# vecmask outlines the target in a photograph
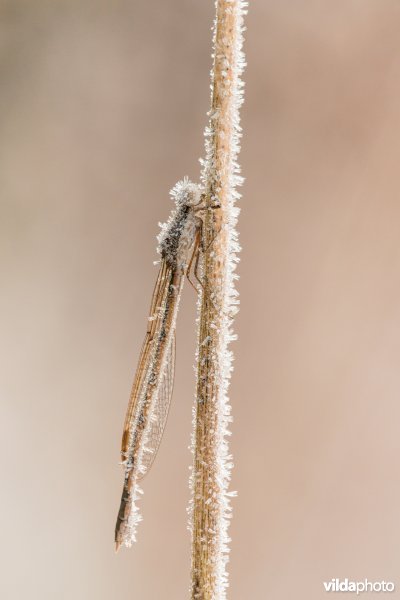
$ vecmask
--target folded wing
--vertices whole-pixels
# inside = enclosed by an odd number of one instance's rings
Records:
[[[121,450],[122,460],[125,467],[125,478],[119,513],[116,524],[115,537],[117,548],[123,543],[129,546],[134,538],[135,524],[135,506],[136,484],[150,469],[161,440],[167,418],[173,386],[175,351],[175,321],[183,283],[182,273],[162,260],[152,299],[147,331],[140,356],[125,420]]]

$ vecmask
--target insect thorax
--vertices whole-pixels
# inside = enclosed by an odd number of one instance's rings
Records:
[[[171,267],[175,268],[179,267],[184,270],[187,265],[189,253],[194,241],[196,232],[196,218],[192,209],[187,205],[183,205],[174,211],[167,223],[163,225],[158,239],[159,243],[159,252],[162,258],[164,258]]]

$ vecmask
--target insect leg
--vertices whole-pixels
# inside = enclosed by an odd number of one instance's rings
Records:
[[[221,204],[219,203],[209,206],[206,204],[201,205],[199,202],[199,205],[195,205],[195,206],[193,209],[195,213],[202,211],[209,210],[213,210],[221,208]]]
[[[201,225],[199,225],[199,227],[201,234],[201,250],[206,253],[214,242],[217,236],[220,232],[222,227],[219,228],[214,234],[212,238],[208,244],[206,248],[204,248],[203,235],[203,221],[201,218]],[[221,208],[221,204],[220,203],[210,206],[200,206],[195,208],[194,211],[195,213],[201,211],[211,210],[215,210]]]
[[[198,294],[198,290],[197,288],[192,281],[190,277],[190,273],[195,255],[196,257],[196,264],[197,262],[197,258],[199,254],[199,248],[202,241],[201,226],[199,226],[199,230],[196,234],[193,250],[188,266],[186,272],[186,276],[189,282],[193,288]],[[197,276],[196,279],[198,279]]]
[[[198,281],[202,288],[204,288],[204,285],[198,275],[198,270],[200,254],[199,248],[197,251],[194,269],[194,275],[197,281]]]

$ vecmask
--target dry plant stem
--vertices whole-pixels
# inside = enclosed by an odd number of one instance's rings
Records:
[[[242,25],[245,3],[239,0],[217,0],[214,39],[213,67],[211,72],[212,94],[209,125],[206,131],[206,157],[203,162],[202,181],[209,208],[205,215],[204,232],[203,287],[200,309],[196,402],[194,424],[194,470],[192,476],[192,496],[191,516],[192,538],[192,599],[219,600],[226,598],[227,579],[226,566],[229,551],[227,530],[230,512],[228,486],[231,466],[227,440],[230,408],[227,396],[232,357],[227,347],[232,338],[231,325],[237,302],[234,286],[237,245],[235,225],[238,211],[234,204],[238,195],[234,187],[240,183],[236,160],[239,148],[239,109],[242,99],[240,75],[245,64],[241,50],[243,29]]]

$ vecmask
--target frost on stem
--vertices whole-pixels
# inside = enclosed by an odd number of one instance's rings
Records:
[[[228,445],[229,425],[232,420],[228,392],[233,357],[228,345],[235,337],[232,331],[232,321],[238,307],[238,294],[235,288],[237,254],[239,250],[236,227],[239,210],[235,202],[240,196],[235,188],[242,183],[237,157],[240,147],[239,109],[243,101],[243,84],[240,77],[245,65],[242,49],[243,37],[243,18],[247,4],[240,0],[217,0],[213,39],[213,67],[211,73],[211,106],[208,125],[205,131],[205,159],[201,160],[202,167],[201,180],[209,206],[221,208],[206,211],[204,226],[203,290],[199,303],[196,404],[194,408],[192,446],[194,461],[191,477],[192,500],[189,507],[190,525],[192,536],[192,576],[191,591],[192,599],[213,600],[225,600],[228,583],[227,566],[229,550],[228,526],[231,515],[230,498],[234,493],[228,491],[232,461]]]

